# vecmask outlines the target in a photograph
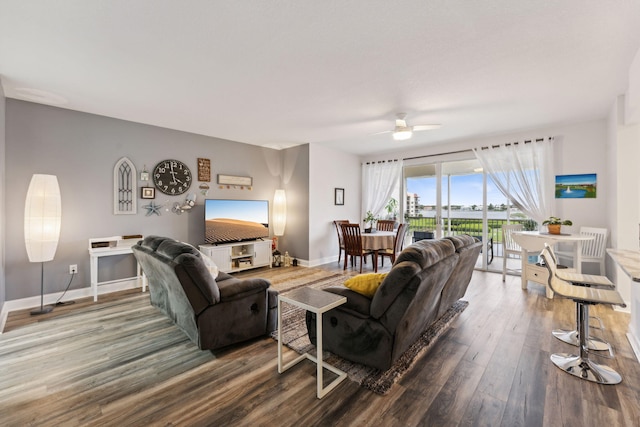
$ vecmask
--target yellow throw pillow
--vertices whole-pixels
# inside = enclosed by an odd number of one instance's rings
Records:
[[[344,282],[344,286],[352,290],[368,297],[373,297],[373,296],[388,273],[370,273],[368,274],[360,274],[349,279]]]

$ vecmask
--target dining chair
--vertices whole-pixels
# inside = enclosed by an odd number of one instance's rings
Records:
[[[395,261],[397,254],[401,252],[403,247],[404,242],[408,225],[408,223],[401,223],[398,227],[396,235],[394,239],[394,248],[382,251],[378,251],[378,255],[380,255],[381,259],[381,265],[384,266],[384,258],[388,256],[391,260],[392,266]]]
[[[504,282],[506,278],[507,264],[507,260],[509,255],[513,255],[521,257],[522,253],[522,248],[513,240],[512,233],[515,231],[522,231],[523,229],[522,224],[509,224],[502,226],[503,259],[502,276],[502,281]]]
[[[395,220],[378,220],[377,223],[377,230],[380,231],[392,231],[394,230]]]
[[[343,239],[342,230],[340,226],[342,224],[347,224],[350,222],[347,220],[334,220],[333,222],[336,228],[337,233],[338,237],[339,249],[339,253],[338,264],[340,263],[342,251],[344,250],[344,243]]]
[[[580,227],[579,235],[592,236],[595,238],[594,239],[582,242],[582,263],[599,263],[599,274],[604,276],[606,273],[605,263],[606,251],[606,247],[608,235],[608,229],[604,228],[586,227]],[[556,251],[555,254],[559,259],[569,259],[573,260],[573,252],[565,251]],[[578,268],[575,264],[573,267]]]
[[[558,296],[573,300],[577,305],[578,321],[579,354],[553,353],[550,358],[553,364],[564,371],[578,378],[602,384],[619,384],[622,380],[620,374],[608,366],[599,364],[589,359],[588,343],[589,311],[590,306],[596,304],[608,304],[626,307],[621,295],[614,289],[601,289],[574,285],[557,277],[552,267],[553,262],[547,246],[540,255],[548,271],[548,285],[553,291]]]
[[[349,257],[351,257],[352,266],[354,267],[355,257],[360,257],[360,273],[362,273],[362,264],[366,262],[366,256],[371,254],[373,266],[375,270],[376,262],[373,251],[365,251],[363,248],[362,237],[359,224],[340,224],[342,232],[344,244],[345,257],[343,270],[346,270]]]

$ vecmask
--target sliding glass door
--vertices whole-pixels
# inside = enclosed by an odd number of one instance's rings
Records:
[[[408,162],[404,169],[404,183],[406,191],[406,197],[403,209],[405,221],[409,223],[410,236],[416,241],[425,238],[437,238],[460,234],[470,234],[483,242],[483,251],[476,264],[476,268],[501,271],[502,262],[494,262],[494,258],[502,256],[502,243],[501,232],[503,223],[524,222],[527,218],[520,212],[509,205],[509,201],[497,188],[492,181],[483,171],[476,158],[470,159],[422,163]]]

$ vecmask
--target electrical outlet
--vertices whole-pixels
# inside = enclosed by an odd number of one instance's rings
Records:
[[[75,274],[79,271],[78,270],[77,264],[71,264],[73,265],[69,265],[69,274]]]

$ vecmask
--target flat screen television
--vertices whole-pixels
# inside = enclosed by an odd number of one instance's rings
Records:
[[[205,239],[207,243],[215,244],[237,242],[255,240],[269,237],[269,200],[242,200],[220,199],[205,199]]]

